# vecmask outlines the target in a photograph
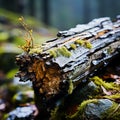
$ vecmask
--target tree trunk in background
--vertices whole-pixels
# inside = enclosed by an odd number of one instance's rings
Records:
[[[30,15],[33,16],[35,15],[35,4],[34,0],[30,0],[29,5],[30,9],[29,7],[30,11]]]
[[[49,0],[42,0],[42,4],[43,8],[42,7],[43,11],[42,10],[43,14],[43,22],[47,25],[49,25],[49,9],[50,11],[49,6]]]

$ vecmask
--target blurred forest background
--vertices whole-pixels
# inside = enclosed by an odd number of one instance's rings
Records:
[[[50,25],[57,28],[61,30],[67,29],[73,27],[77,24],[82,23],[86,23],[95,18],[107,16],[114,18],[115,18],[116,15],[120,14],[120,1],[118,0],[11,0],[0,0],[0,7],[3,8],[7,9],[7,10],[25,15],[29,15],[34,17],[48,25]]]
[[[75,27],[76,24],[80,24],[87,23],[93,19],[106,16],[110,17],[114,19],[116,16],[120,14],[120,0],[0,0],[0,119],[1,119],[8,113],[20,104],[24,104],[28,102],[32,102],[33,105],[34,99],[33,101],[34,96],[32,92],[31,87],[27,86],[28,87],[24,87],[22,86],[26,86],[26,84],[21,84],[21,86],[23,87],[18,86],[19,81],[16,84],[17,78],[14,78],[15,73],[18,71],[16,66],[15,63],[15,56],[21,53],[22,51],[17,47],[25,43],[24,38],[24,34],[25,32],[22,26],[19,24],[18,19],[21,15],[24,17],[26,22],[31,29],[33,29],[34,33],[33,35],[35,43],[39,43],[40,44],[54,37],[55,37],[56,34],[58,30],[66,30],[72,28],[70,27]],[[25,89],[28,90],[26,91],[31,90],[31,92],[26,93],[25,94]],[[28,93],[30,94],[31,93],[31,96],[28,96]]]

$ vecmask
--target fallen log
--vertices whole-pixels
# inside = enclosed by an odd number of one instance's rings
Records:
[[[67,31],[62,31],[58,32],[57,36],[58,37],[49,41],[48,41],[41,46],[43,47],[35,47],[31,48],[28,52],[25,52],[21,54],[16,57],[16,63],[19,67],[19,71],[16,76],[20,78],[20,81],[24,81],[31,80],[33,84],[33,88],[35,93],[35,98],[36,104],[39,110],[45,112],[49,112],[54,105],[56,105],[59,100],[67,95],[72,93],[72,92],[79,84],[81,82],[91,75],[97,70],[107,65],[115,56],[119,55],[120,49],[120,21],[119,16],[113,23],[109,17],[105,17],[103,18],[95,19],[87,24],[82,25],[78,25],[74,28],[71,29]]]

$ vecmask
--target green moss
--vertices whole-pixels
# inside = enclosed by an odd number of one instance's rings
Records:
[[[79,39],[74,42],[80,45],[80,46],[84,46],[86,48],[91,49],[92,48],[92,44],[89,42],[85,40],[83,40]]]
[[[70,45],[72,49],[76,49],[76,45],[74,44],[72,44]]]
[[[112,90],[110,89],[115,90],[120,90],[120,88],[115,86],[115,84],[113,83],[108,83],[104,81],[100,78],[97,76],[95,76],[92,78],[89,79],[94,82],[96,85],[105,87],[107,90]]]
[[[84,45],[84,40],[79,39],[74,42],[82,46]]]
[[[55,58],[61,55],[66,57],[70,57],[71,56],[71,52],[64,46],[63,46],[59,48],[55,48],[51,50],[49,50],[49,54]]]
[[[111,120],[119,120],[120,116],[120,104],[114,103],[113,101],[113,105],[107,110],[105,110],[107,111],[102,114],[102,119]]]
[[[68,94],[72,94],[74,87],[72,80],[69,80],[69,85]]]
[[[71,56],[71,52],[64,46],[63,46],[59,48],[58,47],[58,52],[62,55],[66,57],[70,57]]]
[[[104,98],[109,98],[107,99],[115,100],[120,99],[120,93],[115,93],[117,94],[111,95],[107,96],[109,95],[104,96]]]
[[[50,56],[53,56],[55,58],[58,56],[57,53],[56,49],[51,50],[49,52]]]
[[[85,42],[85,47],[89,49],[91,49],[92,48],[92,44],[89,42]]]
[[[30,50],[29,54],[36,53],[38,54],[42,52],[43,50],[40,48],[34,48],[30,49]]]
[[[90,100],[86,100],[81,103],[78,108],[78,111],[74,114],[70,116],[71,115],[67,116],[67,118],[76,120],[76,119],[80,117],[81,116],[85,115],[84,114],[85,109],[88,104],[91,103],[98,103],[98,100],[96,99],[88,99]],[[79,117],[78,117],[78,116],[79,116]]]

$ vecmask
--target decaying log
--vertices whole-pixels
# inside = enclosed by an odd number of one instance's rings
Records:
[[[115,56],[119,54],[120,50],[120,21],[119,16],[113,23],[109,17],[105,17],[103,18],[95,19],[87,24],[82,25],[78,25],[74,28],[71,29],[67,31],[62,31],[58,32],[57,36],[58,37],[49,41],[48,41],[42,45],[42,48],[31,48],[31,49],[28,54],[25,52],[20,55],[19,54],[16,58],[16,62],[19,67],[19,71],[17,74],[21,81],[25,81],[30,80],[33,82],[33,86],[36,98],[36,103],[39,109],[48,110],[48,112],[52,105],[62,97],[66,95],[71,93],[82,80],[86,78],[97,70],[102,67],[103,67],[109,63]]]

